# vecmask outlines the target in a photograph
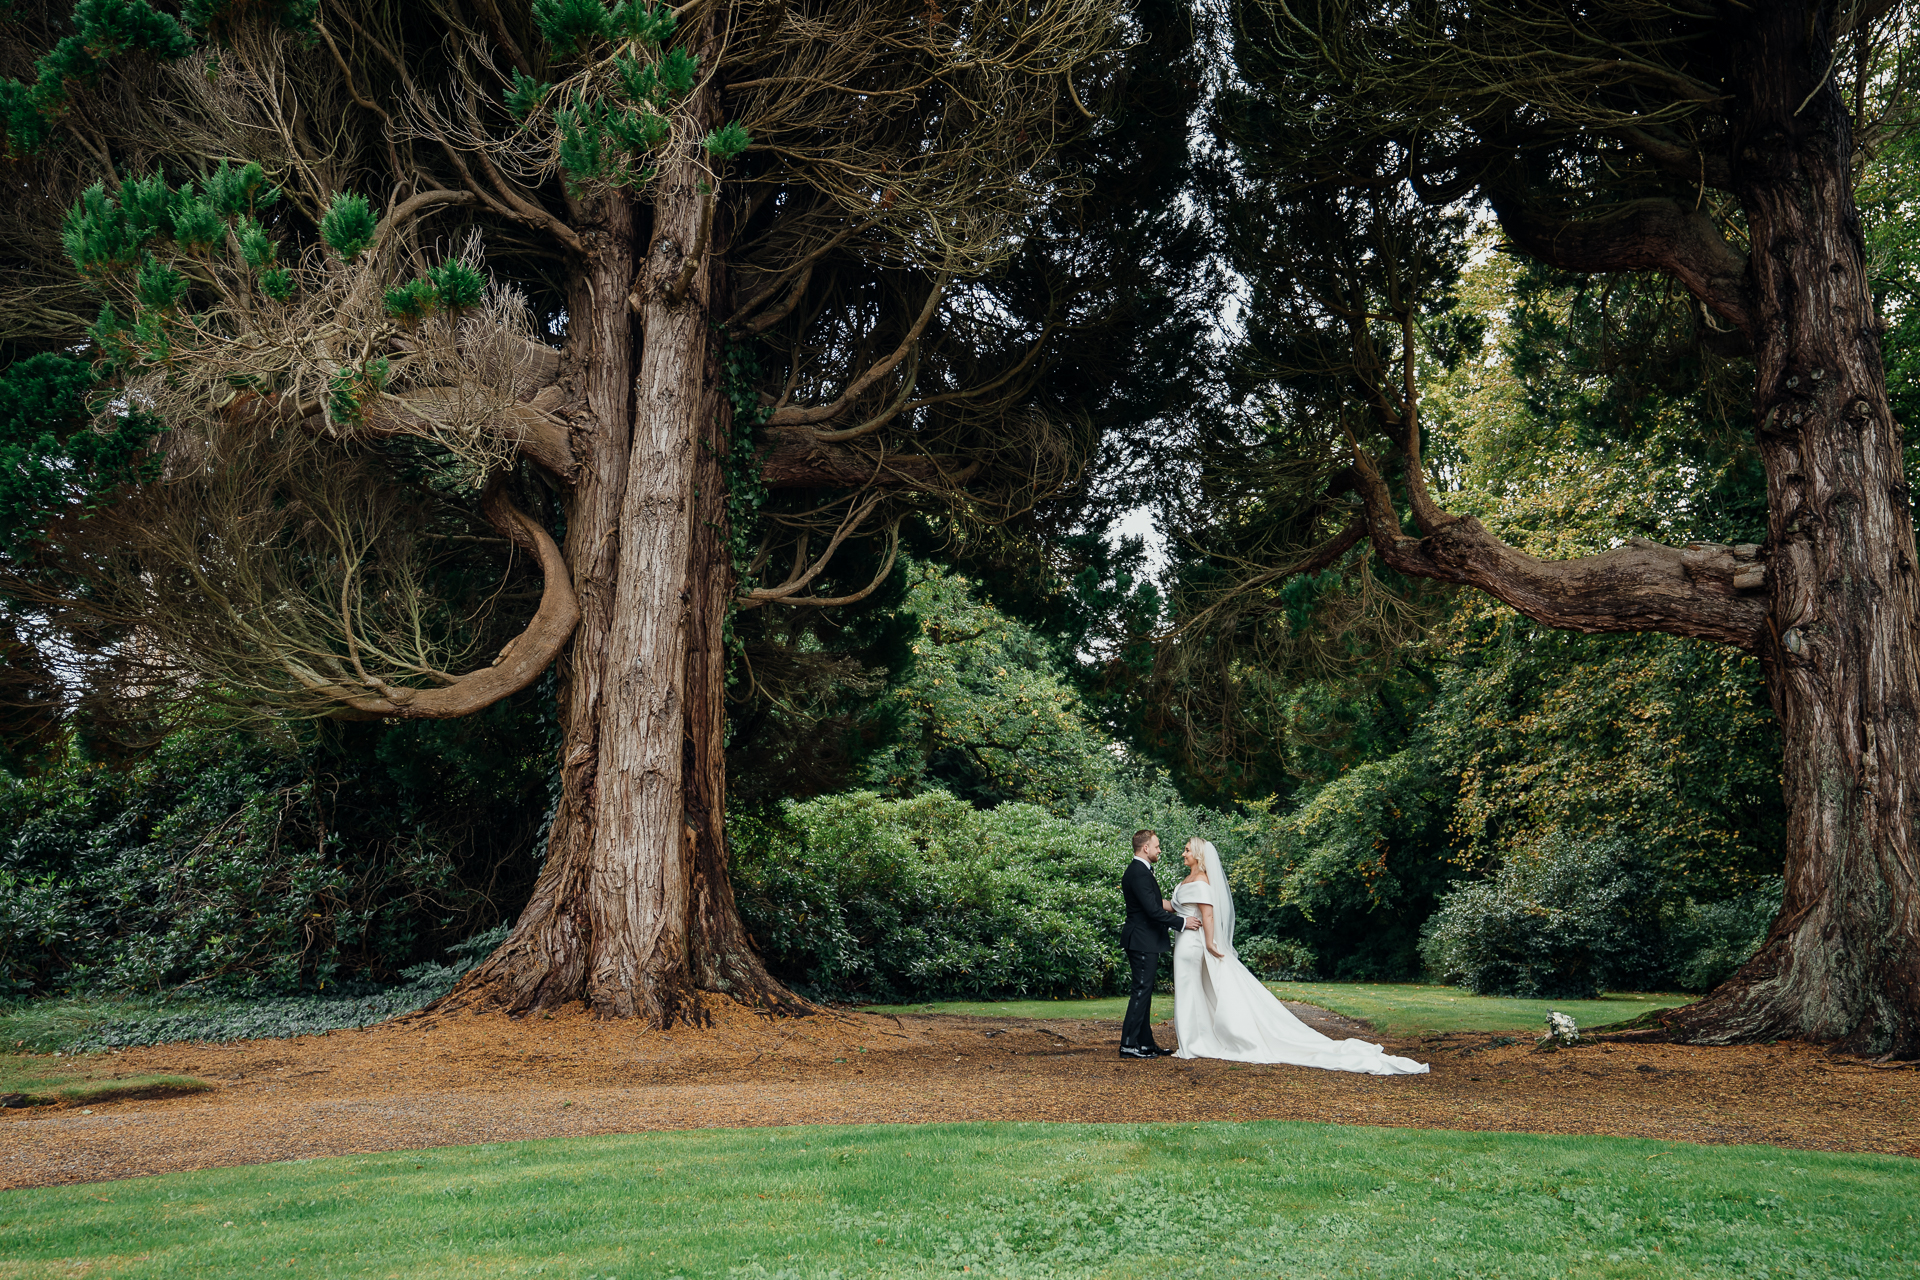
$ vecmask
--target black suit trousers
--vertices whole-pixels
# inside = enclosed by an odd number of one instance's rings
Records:
[[[1154,992],[1161,953],[1126,949],[1126,954],[1131,967],[1130,997],[1123,1025],[1122,1047],[1156,1047],[1152,1035],[1150,1025],[1151,1002]]]

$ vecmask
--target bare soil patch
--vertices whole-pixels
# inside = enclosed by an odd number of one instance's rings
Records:
[[[1612,1135],[1920,1155],[1920,1070],[1879,1068],[1797,1044],[1719,1048],[1634,1044],[1590,1045],[1548,1053],[1478,1034],[1389,1041],[1389,1051],[1432,1063],[1431,1075],[1380,1078],[1281,1066],[1119,1059],[1117,1022],[837,1014],[772,1021],[731,1005],[714,1008],[712,1026],[660,1032],[574,1010],[516,1021],[497,1014],[418,1016],[377,1027],[288,1040],[154,1046],[106,1054],[116,1075],[181,1074],[219,1086],[196,1096],[0,1111],[0,1187],[26,1187],[289,1159],[547,1137],[709,1127],[998,1120],[1116,1122],[1279,1119],[1428,1128]],[[1360,1025],[1308,1006],[1292,1006],[1331,1035],[1366,1034]],[[1163,1046],[1175,1043],[1170,1024],[1155,1029]]]

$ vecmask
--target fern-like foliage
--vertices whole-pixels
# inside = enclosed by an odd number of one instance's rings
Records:
[[[427,271],[427,277],[435,292],[438,307],[444,311],[455,312],[479,305],[485,294],[485,279],[477,270],[458,260],[451,260]]]
[[[377,220],[366,198],[352,193],[340,193],[335,196],[320,223],[321,236],[326,245],[344,260],[350,262],[372,244],[377,230]]]
[[[71,85],[90,85],[113,60],[136,51],[164,60],[180,59],[193,51],[195,42],[178,21],[142,0],[80,0],[70,15],[74,30],[33,64],[33,81],[0,80],[0,156],[19,159],[40,150],[51,135],[52,126],[67,110]]]
[[[534,0],[532,11],[534,22],[549,45],[562,56],[574,55],[593,44],[611,39],[613,34],[612,16],[600,0]]]
[[[506,104],[516,120],[525,122],[540,105],[549,87],[516,68],[512,74],[512,82],[505,96]]]
[[[624,0],[613,9],[612,22],[616,30],[630,38],[656,47],[665,43],[677,29],[677,18],[670,8],[655,5],[649,0]]]
[[[136,278],[136,295],[143,306],[165,310],[174,307],[187,290],[188,280],[179,270],[146,255],[141,262]]]
[[[702,139],[702,145],[709,153],[722,160],[731,160],[744,152],[751,144],[751,135],[740,122],[734,121],[713,130]]]

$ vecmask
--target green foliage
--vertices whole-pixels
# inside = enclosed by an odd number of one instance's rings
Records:
[[[292,298],[297,288],[295,280],[290,271],[283,267],[275,267],[262,273],[259,280],[260,288],[265,295],[276,301],[284,303]]]
[[[484,299],[487,279],[475,269],[456,258],[429,269],[424,277],[416,278],[387,290],[383,295],[387,313],[411,326],[436,313],[454,313],[479,305]]]
[[[357,366],[345,365],[336,370],[329,380],[328,412],[331,418],[345,424],[358,424],[362,419],[365,405],[378,396],[384,388],[391,364],[383,357],[375,357]]]
[[[650,0],[622,0],[613,10],[612,21],[616,29],[633,39],[649,45],[659,46],[672,37],[677,27],[677,19],[671,8],[655,4]]]
[[[171,207],[174,239],[180,247],[190,252],[208,254],[224,240],[227,227],[226,221],[211,201],[197,197],[190,181],[176,195]]]
[[[256,219],[247,217],[240,220],[235,231],[236,243],[243,261],[255,271],[265,270],[272,265],[277,255],[278,246]]]
[[[183,0],[181,8],[182,17],[191,28],[219,36],[228,34],[235,24],[247,18],[262,18],[273,25],[298,34],[312,33],[318,11],[318,0]]]
[[[607,172],[610,161],[600,123],[605,111],[576,94],[569,106],[555,111],[554,118],[559,134],[558,156],[562,169],[575,184],[601,176]]]
[[[281,192],[270,184],[262,167],[258,162],[250,161],[243,165],[234,166],[224,162],[204,179],[202,189],[204,197],[224,219],[232,221],[255,214],[277,202]]]
[[[511,83],[505,95],[505,102],[515,119],[523,122],[527,120],[542,102],[549,87],[516,68],[512,73]]]
[[[137,295],[141,304],[146,307],[165,310],[174,307],[185,293],[188,286],[187,278],[175,268],[149,256],[143,256],[136,279]]]
[[[644,152],[656,148],[667,140],[671,132],[671,123],[665,117],[648,110],[610,110],[601,117],[602,128],[631,152]]]
[[[135,227],[118,201],[107,195],[103,184],[95,183],[83,192],[79,200],[63,218],[61,238],[66,254],[81,274],[98,276],[131,267],[138,261],[140,248],[151,233]]]
[[[896,802],[863,791],[786,805],[778,822],[730,814],[735,830],[735,884],[741,910],[763,955],[801,989],[823,998],[876,1000],[1042,996],[1106,992],[1121,981],[1117,940],[1123,910],[1117,884],[1130,849],[1125,832],[1066,821],[1031,805],[1010,803],[986,813],[939,791]]]
[[[1236,931],[1298,945],[1328,976],[1344,979],[1402,979],[1419,974],[1419,931],[1449,879],[1445,828],[1453,796],[1452,781],[1424,744],[1345,770],[1283,812],[1270,803],[1257,804],[1245,828],[1246,852],[1227,863],[1242,923]]]
[[[574,55],[595,44],[613,38],[613,19],[601,0],[533,0],[532,17],[541,34],[556,53],[563,57]]]
[[[171,1037],[291,1034],[386,1016],[352,1006],[208,1007],[209,993],[377,996],[376,984],[451,983],[446,972],[422,966],[449,944],[488,928],[528,892],[537,866],[531,852],[549,806],[553,736],[550,686],[544,699],[530,692],[459,722],[300,726],[298,738],[212,725],[174,731],[147,758],[119,768],[104,766],[69,741],[35,777],[0,776],[0,976],[8,990],[116,996],[143,992],[166,999],[62,1013],[35,1033],[106,1044],[148,1043]],[[389,1014],[430,996],[387,994]],[[147,1024],[175,1017],[202,1019],[157,1030]],[[245,1028],[220,1034],[208,1019]]]
[[[751,137],[743,125],[735,121],[710,131],[702,140],[702,145],[709,153],[722,160],[731,160],[745,152],[751,144]]]
[[[456,258],[428,270],[427,279],[431,283],[438,308],[450,313],[472,308],[480,304],[484,297],[487,282],[479,271]]]
[[[141,0],[79,0],[69,18],[74,30],[34,63],[35,77],[31,85],[12,80],[0,81],[0,122],[7,129],[0,148],[10,158],[21,158],[38,150],[50,136],[52,124],[67,110],[70,83],[91,84],[112,61],[137,50],[166,61],[181,58],[194,51],[194,41],[176,20]]]
[[[1242,963],[1257,976],[1265,980],[1309,981],[1317,976],[1318,961],[1312,950],[1296,940],[1267,937],[1254,937],[1243,942],[1236,936],[1235,949]]]
[[[912,795],[931,785],[942,785],[961,797],[986,805],[1015,798],[1066,814],[1114,779],[1118,764],[1106,741],[1087,724],[1055,653],[1041,636],[978,601],[970,580],[929,565],[917,565],[898,613],[912,627],[905,668],[896,672],[875,713],[892,741],[870,755],[861,768],[867,784],[892,795]]]
[[[365,197],[354,193],[342,192],[335,195],[321,221],[319,228],[323,240],[342,260],[350,262],[372,245],[377,231],[377,219]]]
[[[1908,432],[1908,481],[1920,480],[1920,443],[1913,438],[1920,425],[1920,130],[1908,129],[1896,133],[1865,165],[1857,194],[1867,246],[1875,309],[1883,324],[1881,346],[1884,355],[1888,392],[1895,417]]]
[[[662,100],[663,94],[656,85],[652,93],[634,96],[644,104],[636,110],[592,102],[576,93],[569,106],[553,113],[560,134],[559,153],[560,165],[574,185],[590,180],[604,181],[615,187],[635,187],[650,181],[656,171],[650,164],[637,166],[619,153],[623,150],[631,156],[643,155],[664,143],[672,133],[669,120],[652,108]],[[629,79],[629,85],[652,78],[651,67],[639,67]],[[623,58],[621,66],[630,71],[638,65]]]
[[[668,101],[675,101],[691,93],[697,76],[699,58],[682,47],[676,47],[667,51],[658,64],[659,81]]]
[[[1780,910],[1785,882],[1782,877],[1772,877],[1743,897],[1702,902],[1689,899],[1664,914],[1670,973],[1675,986],[1685,991],[1708,991],[1728,978],[1759,950]]]
[[[224,980],[278,991],[337,979],[354,949],[406,950],[415,936],[413,904],[450,890],[453,871],[444,853],[423,842],[399,849],[384,863],[350,872],[338,839],[294,839],[316,801],[315,787],[284,754],[256,741],[229,742],[218,732],[176,733],[130,777],[81,766],[37,780],[0,779],[0,827],[8,834],[0,858],[9,880],[34,886],[5,922],[12,935],[0,944],[12,967],[5,977],[18,988],[71,987],[153,992],[186,980]]]
[[[437,304],[437,295],[430,281],[418,277],[385,291],[383,297],[385,308],[390,316],[412,325],[432,314]]]
[[[121,415],[111,430],[99,431],[90,426],[89,397],[96,385],[96,374],[87,364],[58,353],[42,353],[8,367],[0,377],[0,552],[12,558],[24,555],[62,519],[79,518],[109,502],[121,486],[150,478],[158,464],[148,453],[160,425],[141,412]]]
[[[733,570],[738,576],[746,573],[753,554],[760,510],[769,493],[756,448],[755,433],[770,415],[770,408],[761,404],[758,393],[760,366],[752,345],[728,339],[722,353],[722,387],[731,407],[731,431],[727,451],[721,461],[727,489],[728,513],[728,538]]]
[[[1652,989],[1666,975],[1659,917],[1661,883],[1637,852],[1621,841],[1576,842],[1556,832],[1532,850],[1509,857],[1490,880],[1462,885],[1447,896],[1422,931],[1421,954],[1432,974],[1475,993],[1531,997],[1593,998],[1603,989]]]

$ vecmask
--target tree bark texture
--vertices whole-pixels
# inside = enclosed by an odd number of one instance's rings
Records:
[[[1745,71],[1745,129],[1736,146],[1733,179],[1748,220],[1760,442],[1769,485],[1769,629],[1759,648],[1784,736],[1784,783],[1789,813],[1784,906],[1760,952],[1727,983],[1669,1023],[1702,1043],[1793,1036],[1832,1042],[1850,1052],[1920,1057],[1920,862],[1915,845],[1914,782],[1920,759],[1920,605],[1901,431],[1891,415],[1863,242],[1852,197],[1850,120],[1836,87],[1815,88],[1829,60],[1825,35],[1799,4],[1756,7]]]
[[[689,160],[662,171],[654,188],[649,243],[639,245],[640,221],[623,195],[599,198],[585,240],[589,261],[571,301],[566,401],[579,406],[570,434],[573,487],[566,543],[582,619],[561,670],[562,796],[534,894],[507,941],[440,1003],[444,1008],[475,1004],[524,1013],[582,999],[603,1017],[640,1017],[657,1026],[703,1019],[701,991],[722,992],[759,1007],[804,1007],[766,973],[739,919],[728,878],[725,815],[725,626],[733,592],[721,458],[730,432],[730,404],[721,388],[710,328],[722,273],[717,252],[698,253],[709,202],[702,166]]]

